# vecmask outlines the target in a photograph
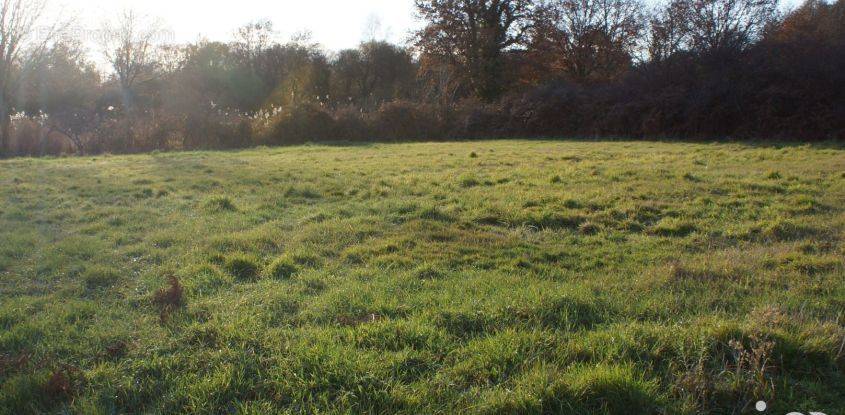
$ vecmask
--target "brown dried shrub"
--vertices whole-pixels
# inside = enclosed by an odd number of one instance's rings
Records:
[[[186,304],[185,292],[184,288],[176,276],[170,276],[168,281],[169,287],[158,289],[153,298],[153,303],[159,308],[161,321],[165,322],[174,311],[185,306]]]

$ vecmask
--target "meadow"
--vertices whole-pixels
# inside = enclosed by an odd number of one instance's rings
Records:
[[[753,414],[756,401],[767,401],[769,414],[818,411],[830,414],[845,413],[845,150],[842,144],[681,143],[605,141],[498,141],[265,148],[228,152],[195,152],[0,161],[0,413],[400,413]]]

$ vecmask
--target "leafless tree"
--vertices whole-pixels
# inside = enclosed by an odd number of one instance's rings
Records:
[[[155,41],[165,33],[160,22],[139,15],[132,11],[124,11],[115,21],[107,21],[103,24],[100,44],[103,54],[111,66],[123,94],[126,106],[131,110],[133,106],[133,88],[139,80],[150,77],[154,74],[157,63],[156,56],[157,49]]]
[[[554,63],[555,69],[563,72],[575,81],[582,82],[612,78],[629,67],[644,26],[643,5],[639,0],[550,0],[543,8],[543,18],[536,31],[535,48],[543,53],[549,54]]]
[[[690,22],[687,17],[688,7],[686,0],[672,0],[652,14],[649,20],[648,47],[648,54],[652,61],[657,62],[663,61],[672,55],[686,48],[689,42]]]
[[[768,24],[776,19],[778,0],[686,0],[687,17],[689,21],[690,39],[692,48],[698,52],[735,51],[743,50],[761,35]]]
[[[529,31],[533,23],[534,1],[528,0],[416,0],[416,8],[419,15],[428,24],[416,34],[416,47],[423,54],[433,55],[437,59],[429,59],[428,62],[444,62],[460,68],[472,90],[481,98],[487,100],[495,99],[504,89],[501,76],[503,63],[502,56],[506,50],[526,43]]]
[[[251,70],[255,71],[260,55],[266,51],[276,40],[276,34],[273,28],[273,23],[268,20],[262,20],[249,23],[237,29],[234,35],[236,41],[232,44],[234,53],[238,54],[240,59],[248,65]]]
[[[10,143],[11,127],[11,117],[15,111],[13,94],[16,88],[21,70],[32,67],[34,63],[43,57],[50,44],[67,25],[56,22],[48,26],[37,26],[43,22],[47,4],[47,0],[0,0],[0,156],[6,154]]]

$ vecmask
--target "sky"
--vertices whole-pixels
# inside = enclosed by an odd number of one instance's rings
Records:
[[[51,9],[66,17],[71,16],[77,17],[82,30],[94,30],[100,27],[100,22],[116,15],[125,10],[133,10],[139,14],[161,19],[176,43],[192,42],[201,39],[225,41],[230,40],[235,29],[248,22],[267,19],[272,21],[280,39],[284,40],[297,33],[307,30],[312,33],[312,39],[331,51],[357,46],[362,40],[371,38],[372,27],[376,27],[375,35],[377,39],[403,43],[408,37],[410,31],[419,25],[414,16],[413,0],[198,0],[51,0]]]
[[[125,10],[132,10],[142,15],[160,19],[166,29],[166,43],[185,43],[205,39],[215,41],[230,41],[236,28],[252,21],[267,19],[272,20],[280,42],[289,39],[293,35],[308,30],[312,35],[311,39],[330,51],[356,47],[362,40],[374,38],[401,44],[408,39],[410,32],[421,25],[414,15],[414,0],[49,0],[52,13],[58,13],[65,18],[74,17],[79,24],[79,29],[91,33],[100,27],[103,20],[112,18]],[[793,6],[802,0],[781,0],[784,7]],[[657,0],[646,0],[647,4],[654,4]]]

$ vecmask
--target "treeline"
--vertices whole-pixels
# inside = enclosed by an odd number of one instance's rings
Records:
[[[845,138],[845,2],[809,1],[782,16],[775,0],[673,0],[649,10],[640,0],[416,0],[416,10],[426,24],[405,47],[371,39],[354,49],[328,53],[302,35],[286,42],[277,42],[270,22],[257,22],[239,28],[230,44],[204,41],[186,45],[160,45],[156,41],[161,32],[153,22],[129,12],[104,26],[98,54],[111,65],[106,72],[92,62],[92,52],[61,36],[61,25],[38,38],[34,36],[44,5],[36,0],[3,0],[0,39],[0,156],[246,147],[321,141],[406,140],[522,136],[661,138],[696,139],[733,138],[821,140]]]

